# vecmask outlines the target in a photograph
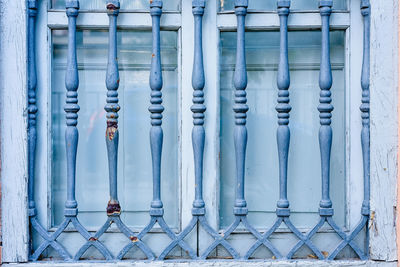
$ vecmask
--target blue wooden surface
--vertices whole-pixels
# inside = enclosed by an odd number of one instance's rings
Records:
[[[117,17],[119,13],[120,4],[119,1],[109,1],[107,5],[109,20],[109,54],[106,78],[107,94],[107,103],[105,107],[107,114],[106,142],[108,155],[109,169],[109,176],[110,198],[107,208],[107,215],[119,214],[121,209],[119,203],[117,193],[117,173],[118,151],[119,138],[118,123],[118,112],[120,109],[118,102],[118,89],[120,80],[119,75],[117,57]]]
[[[355,229],[346,234],[332,219],[333,213],[332,202],[330,198],[330,157],[332,142],[332,132],[331,121],[333,108],[331,101],[332,73],[330,59],[330,29],[329,22],[333,4],[332,0],[320,0],[319,5],[322,24],[322,42],[320,76],[320,127],[319,136],[321,163],[322,196],[320,204],[320,220],[310,232],[304,234],[295,227],[290,220],[289,202],[287,197],[289,144],[290,144],[289,113],[291,109],[289,102],[289,91],[290,81],[288,51],[288,21],[290,0],[278,0],[277,4],[281,26],[280,57],[277,83],[279,91],[276,109],[278,113],[277,141],[280,171],[279,176],[279,199],[277,203],[277,218],[273,226],[263,233],[258,232],[248,221],[247,216],[248,211],[245,195],[245,169],[247,140],[248,136],[246,124],[248,107],[246,90],[247,82],[245,47],[245,20],[247,12],[248,0],[235,0],[235,12],[237,19],[237,48],[234,80],[235,96],[233,107],[235,120],[234,137],[236,164],[236,174],[235,199],[233,211],[235,218],[231,225],[220,234],[209,225],[205,217],[205,205],[202,193],[204,145],[205,139],[204,120],[206,108],[203,89],[205,84],[202,44],[202,19],[206,4],[205,0],[193,0],[194,30],[194,60],[192,80],[193,91],[193,124],[192,139],[195,167],[195,178],[196,184],[191,221],[182,232],[175,234],[164,220],[164,211],[161,196],[161,172],[163,137],[162,121],[164,108],[162,104],[162,91],[163,84],[161,64],[160,33],[160,21],[163,3],[159,0],[152,0],[150,4],[150,14],[152,18],[153,48],[150,77],[151,97],[149,110],[151,114],[150,144],[151,148],[153,180],[153,200],[151,204],[149,223],[138,233],[133,232],[121,221],[117,190],[118,112],[118,94],[119,78],[117,58],[117,18],[119,10],[119,1],[115,0],[109,1],[107,7],[110,19],[109,38],[109,57],[106,82],[107,90],[107,123],[106,140],[109,162],[110,201],[107,210],[108,218],[102,227],[93,235],[77,220],[78,204],[75,198],[76,180],[76,159],[79,134],[77,129],[79,105],[77,92],[79,84],[76,42],[76,24],[79,8],[79,0],[66,0],[66,11],[68,18],[68,59],[65,79],[66,95],[66,129],[65,133],[67,164],[67,193],[64,212],[65,218],[55,232],[49,233],[39,223],[36,217],[34,197],[34,172],[36,140],[36,74],[34,38],[37,4],[35,0],[28,0],[29,16],[28,39],[29,43],[28,56],[28,95],[29,192],[29,212],[32,229],[38,232],[44,240],[30,256],[30,260],[37,260],[50,245],[67,261],[78,261],[92,245],[108,260],[122,259],[135,245],[146,255],[148,260],[164,260],[177,245],[189,254],[190,259],[207,259],[217,246],[223,246],[234,259],[249,259],[260,246],[265,246],[278,259],[291,259],[304,244],[320,259],[333,260],[348,245],[353,249],[360,259],[368,259],[368,250],[360,249],[354,239],[366,225],[369,215],[369,126],[369,98],[370,8],[368,0],[362,0],[361,8],[364,19],[364,58],[361,78],[362,90],[362,128],[361,139],[364,163],[364,199],[361,211],[363,216]],[[312,238],[327,222],[342,240],[335,250],[326,255],[313,244]],[[107,248],[99,239],[114,223],[130,241],[115,257]],[[283,222],[300,241],[284,256],[269,239]],[[171,240],[169,244],[157,258],[152,251],[142,240],[157,223]],[[246,230],[253,235],[256,241],[245,255],[240,255],[227,240],[238,227],[242,223]],[[201,254],[187,244],[184,239],[198,223],[215,239]],[[75,255],[71,256],[57,239],[67,228],[71,224],[86,241]]]
[[[288,18],[290,5],[290,1],[284,0],[278,0],[278,12],[280,19],[280,32],[281,36],[280,43],[280,56],[277,80],[277,85],[279,90],[278,95],[278,103],[276,107],[278,114],[278,120],[277,139],[279,159],[280,198],[277,205],[277,212],[278,214],[289,208],[289,202],[287,198],[287,182],[289,147],[290,142],[289,115],[291,108],[289,96],[290,76],[289,70],[288,47]]]

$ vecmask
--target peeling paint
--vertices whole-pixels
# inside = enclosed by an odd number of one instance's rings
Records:
[[[118,130],[118,124],[115,122],[107,122],[107,125],[106,136],[109,141],[112,141],[114,139],[115,135]]]

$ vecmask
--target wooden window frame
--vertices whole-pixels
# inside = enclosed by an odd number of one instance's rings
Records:
[[[382,264],[397,260],[395,216],[396,212],[397,156],[398,138],[397,134],[398,124],[397,112],[398,57],[398,4],[396,0],[372,2],[371,31],[371,201],[370,242],[369,247],[371,261],[377,260]],[[27,171],[27,139],[26,132],[27,126],[26,115],[27,103],[26,99],[27,77],[26,55],[27,41],[26,31],[21,30],[27,27],[26,0],[1,0],[2,13],[0,47],[1,113],[1,171],[2,193],[1,203],[2,211],[2,238],[3,244],[2,259],[3,263],[18,263],[27,262],[28,256]],[[212,209],[210,205],[218,200],[218,184],[217,180],[219,168],[217,158],[220,144],[212,134],[205,150],[210,152],[205,159],[205,167],[212,166],[210,173],[205,173],[204,184],[210,184],[205,190],[214,190],[205,195],[205,200],[210,207],[208,212],[211,224],[216,227],[218,223],[217,209]],[[219,57],[218,43],[210,42],[210,38],[218,41],[220,29],[228,30],[235,15],[228,13],[217,15],[217,5],[209,5],[206,11],[210,17],[203,27],[209,34],[204,36],[204,58]],[[191,203],[194,185],[193,172],[193,162],[182,163],[182,187],[191,189],[182,195],[182,203]],[[206,88],[219,88],[219,75],[218,64],[205,61],[206,78]],[[288,27],[300,27],[299,22],[303,21],[301,27],[305,26],[305,19],[309,28],[318,28],[320,23],[318,14],[307,18],[301,12],[293,14]],[[258,30],[265,28],[257,24],[257,20],[271,21],[271,25],[279,26],[276,14],[266,12],[257,14],[247,21],[247,27]],[[135,29],[149,29],[147,14],[138,12],[137,17],[126,14],[126,24],[122,23],[121,27],[132,25],[136,20]],[[347,25],[342,21],[350,22],[359,15],[341,12],[332,14],[332,27],[340,29]],[[106,15],[99,13],[92,16],[81,16],[82,21],[86,19],[85,25],[101,28],[105,28],[107,24]],[[219,90],[209,90],[206,104],[209,112],[218,112]],[[190,137],[182,134],[182,157],[192,157]],[[181,68],[181,88],[190,88],[191,68]],[[179,30],[182,39],[187,38],[192,42],[192,25],[188,23],[182,24]],[[182,110],[189,110],[191,103],[191,90],[182,90]],[[193,52],[189,45],[182,47],[180,60],[192,60]],[[182,22],[185,16],[189,16],[191,8],[190,1],[182,1]],[[205,126],[208,131],[219,131],[219,122],[210,119]],[[192,124],[190,112],[182,114],[182,127]],[[49,58],[44,59],[38,56],[38,69],[47,68]],[[175,12],[165,14],[164,19],[178,22]],[[64,26],[55,22],[50,15],[47,23],[55,28]],[[190,214],[191,204],[182,206],[182,213]],[[89,22],[96,16],[100,16],[93,25]],[[359,81],[357,73],[348,77]],[[38,39],[44,38],[48,34],[39,33]],[[54,12],[54,16],[66,16],[62,13]],[[361,48],[357,46],[348,48],[350,51]],[[189,220],[191,216],[181,216]],[[187,221],[183,220],[181,224],[186,225]],[[351,87],[353,91],[360,89]]]

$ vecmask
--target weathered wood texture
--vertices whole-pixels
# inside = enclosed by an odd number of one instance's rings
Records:
[[[371,1],[371,88],[371,205],[370,234],[370,254],[372,259],[388,261],[397,260],[396,249],[396,231],[395,227],[396,201],[397,166],[397,150],[398,142],[397,129],[398,125],[397,108],[398,60],[397,42],[398,34],[397,28],[398,8],[398,0],[388,0],[386,1]]]
[[[398,4],[397,0],[388,0],[384,1],[372,1],[371,56],[371,187],[371,238],[370,247],[372,259],[381,260],[396,260],[395,231],[394,223],[395,219],[397,159],[397,99],[398,70],[397,61],[397,30]],[[26,30],[26,9],[24,0],[0,0],[0,35],[0,62],[1,126],[1,178],[3,193],[2,197],[3,251],[3,262],[26,261],[28,236],[27,231],[27,203],[26,116]],[[383,263],[361,262],[345,264],[340,262],[336,263],[325,263],[317,262],[309,265],[320,266],[365,266],[378,266]],[[207,84],[212,85],[219,84],[215,69],[209,70],[206,65],[206,73],[210,73]],[[290,266],[290,264],[269,262],[265,265],[279,266]],[[206,54],[209,55],[208,48],[216,45],[206,43]],[[206,149],[215,150],[214,145],[206,145]],[[208,107],[216,106],[212,98]],[[214,128],[218,127],[215,122],[208,122]],[[205,180],[209,179],[212,175],[205,173]],[[214,266],[225,266],[223,262]],[[239,262],[231,265],[241,266]],[[394,262],[386,264],[395,266]],[[101,14],[105,19],[107,14]],[[206,22],[205,28],[210,27]],[[228,15],[233,19],[235,15]],[[217,52],[214,48],[212,54]],[[206,164],[210,165],[210,159]],[[224,22],[222,17],[220,23]]]
[[[22,262],[27,261],[28,233],[27,206],[27,120],[26,115],[27,101],[26,94],[27,90],[26,65],[27,56],[26,39],[26,7],[25,0],[0,0],[1,15],[0,27],[1,31],[0,44],[0,66],[1,118],[1,158],[2,166],[1,170],[2,196],[1,206],[2,206],[3,249],[2,262]]]
[[[397,208],[396,221],[396,228],[397,244],[397,257],[399,260],[400,256],[400,228],[399,230],[400,222],[400,209]],[[400,194],[400,187],[398,186],[397,189],[397,207],[399,207],[400,205],[400,198],[398,197]],[[400,54],[400,40],[399,37],[397,41],[398,47],[398,54],[399,56]],[[397,181],[397,185],[398,184],[400,183],[400,173],[398,169]],[[398,14],[398,33],[400,32],[400,17]],[[400,155],[400,148],[398,145],[397,150],[397,154]],[[398,93],[400,89],[400,82],[398,78]],[[397,97],[398,103],[400,103],[400,95],[399,93]],[[399,126],[397,130],[398,136],[400,136],[400,130]],[[398,66],[400,66],[400,57],[398,56]],[[398,13],[399,15],[400,13],[400,4],[398,7]],[[398,69],[398,74],[400,74],[400,69]],[[398,107],[398,114],[400,114],[400,111]],[[399,166],[399,157],[397,160]]]

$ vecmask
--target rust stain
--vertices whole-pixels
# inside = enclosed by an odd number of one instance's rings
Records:
[[[90,237],[89,240],[89,241],[93,242],[98,240],[98,239],[94,237]]]
[[[107,5],[107,9],[110,10],[117,10],[118,9],[114,4],[110,3],[108,4]]]
[[[272,256],[272,259],[275,260],[276,260],[276,256]]]
[[[117,128],[115,127],[108,127],[107,130],[106,134],[107,138],[111,141],[114,139],[115,133],[117,130]]]
[[[323,254],[326,259],[329,255],[330,254],[326,251],[325,251],[320,252]]]
[[[121,213],[121,209],[119,203],[111,203],[109,200],[107,207],[107,214],[108,216],[115,215],[119,215]]]
[[[139,241],[137,237],[135,236],[131,236],[129,237],[132,242],[134,243]]]
[[[153,59],[155,56],[154,52],[152,55]]]
[[[318,259],[318,257],[312,254],[307,255],[308,258],[314,259]]]
[[[118,129],[118,124],[115,122],[107,122],[107,124],[106,137],[107,137],[109,141],[112,141],[113,140]],[[112,114],[111,117],[113,116]]]

